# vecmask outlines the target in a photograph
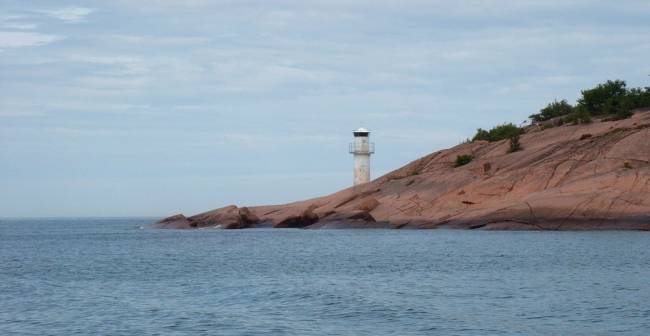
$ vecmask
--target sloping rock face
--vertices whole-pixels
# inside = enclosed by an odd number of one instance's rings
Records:
[[[186,217],[182,214],[178,214],[161,220],[156,223],[156,226],[160,228],[177,229],[202,228],[207,227],[226,229],[239,229],[248,228],[260,222],[258,217],[246,207],[240,208],[233,205],[207,212],[190,217]]]
[[[367,184],[346,189],[328,196],[289,204],[246,208],[226,207],[187,218],[178,215],[159,221],[159,227],[173,228],[215,227],[242,228],[266,226],[279,227],[324,228],[352,227],[357,228],[424,228],[574,230],[619,229],[650,230],[650,111],[640,111],[630,119],[603,122],[599,121],[587,125],[565,126],[543,130],[530,126],[521,137],[522,151],[508,153],[509,141],[468,143],[430,154]],[[473,154],[474,160],[465,166],[455,167],[456,156],[464,154]]]

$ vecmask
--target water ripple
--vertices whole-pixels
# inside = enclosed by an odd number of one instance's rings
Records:
[[[270,335],[645,335],[650,331],[650,285],[650,261],[645,252],[650,233],[628,232],[491,232],[445,231],[335,230],[164,231],[147,229],[147,219],[95,220],[0,220],[0,330],[2,335]]]

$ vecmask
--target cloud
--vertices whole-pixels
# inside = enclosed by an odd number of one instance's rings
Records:
[[[402,118],[419,118],[428,116],[424,114],[420,114],[408,111],[397,111],[395,112],[370,112],[365,114],[368,118],[377,119]]]
[[[164,37],[149,35],[112,35],[111,38],[120,43],[126,43],[139,45],[162,46],[172,46],[195,45],[208,43],[211,39],[206,37],[188,36],[162,36]]]
[[[382,138],[387,140],[391,143],[452,143],[466,136],[462,131],[436,129],[435,133],[428,129],[423,130],[410,128],[404,129],[385,128],[377,131],[377,133],[381,134]]]
[[[38,117],[43,115],[43,113],[39,111],[19,110],[4,110],[0,109],[0,117],[10,117],[14,118],[33,117]]]
[[[150,67],[146,61],[139,57],[125,56],[99,56],[79,54],[72,54],[64,57],[64,60],[73,63],[81,63],[92,64],[107,67],[104,74],[115,76],[123,75],[130,76],[144,74],[150,71]]]
[[[241,145],[254,145],[258,146],[261,144],[269,145],[270,144],[280,144],[313,143],[331,143],[339,139],[337,136],[317,134],[281,134],[283,135],[276,134],[244,133],[225,133],[218,138],[223,144],[234,143]]]
[[[72,7],[67,7],[55,9],[51,10],[43,11],[44,13],[53,18],[58,19],[67,23],[75,23],[84,22],[86,18],[90,13],[94,12],[94,9],[83,7],[78,7],[70,6]]]
[[[44,34],[32,32],[18,32],[0,31],[0,48],[17,48],[24,47],[39,46],[51,43],[62,39],[63,37],[55,35]]]
[[[0,27],[5,29],[18,30],[31,30],[36,29],[39,25],[29,22],[21,22],[28,17],[21,15],[5,15],[0,17]]]
[[[39,26],[38,25],[31,23],[6,23],[2,24],[3,28],[19,30],[31,30],[35,29]]]

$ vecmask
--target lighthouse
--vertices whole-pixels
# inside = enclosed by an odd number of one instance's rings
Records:
[[[354,142],[349,144],[349,153],[353,154],[354,162],[354,177],[353,184],[356,186],[370,181],[370,155],[374,153],[374,143],[369,143],[369,137],[370,131],[364,128],[359,128],[353,132],[354,138]]]

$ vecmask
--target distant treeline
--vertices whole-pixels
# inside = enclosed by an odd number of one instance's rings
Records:
[[[591,89],[581,91],[582,96],[577,101],[575,106],[570,104],[565,100],[551,102],[538,113],[530,116],[531,121],[542,124],[545,128],[569,124],[590,123],[594,116],[608,120],[618,120],[628,118],[632,115],[632,109],[650,107],[650,87],[628,89],[625,81],[620,80],[608,81],[598,85]],[[499,125],[489,130],[478,129],[472,141],[479,140],[496,141],[517,138],[522,133],[522,129],[511,123]]]

